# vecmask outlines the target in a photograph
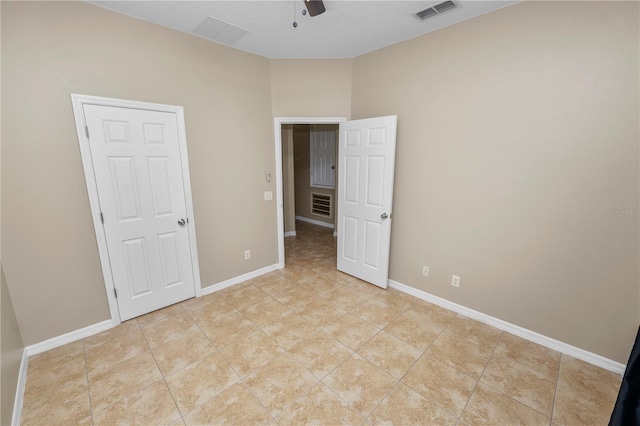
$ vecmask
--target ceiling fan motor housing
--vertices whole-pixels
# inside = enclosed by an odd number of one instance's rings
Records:
[[[326,10],[322,0],[304,0],[304,3],[311,17],[316,16],[325,12]]]

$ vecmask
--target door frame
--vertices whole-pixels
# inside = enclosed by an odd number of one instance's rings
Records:
[[[278,261],[277,267],[281,269],[285,267],[284,232],[283,186],[282,142],[282,137],[281,126],[289,124],[339,124],[347,121],[347,117],[274,117],[275,143],[276,184],[277,220]]]
[[[111,269],[105,233],[102,224],[97,185],[86,127],[83,106],[88,105],[115,107],[172,113],[176,114],[178,129],[178,141],[180,152],[180,161],[182,168],[182,180],[184,191],[187,216],[189,221],[188,231],[195,292],[195,297],[200,297],[202,293],[196,238],[195,225],[189,168],[183,106],[178,106],[152,103],[76,94],[71,94],[74,117],[82,161],[89,202],[98,248],[99,255],[112,322],[114,326],[122,323],[115,294],[115,286]]]

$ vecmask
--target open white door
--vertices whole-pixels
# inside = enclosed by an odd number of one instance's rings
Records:
[[[349,121],[340,124],[339,133],[338,247],[337,269],[383,288],[387,289],[391,225],[396,141],[397,116],[382,117]]]

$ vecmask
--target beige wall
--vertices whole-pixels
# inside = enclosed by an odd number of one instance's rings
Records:
[[[334,207],[336,202],[335,195],[335,190],[311,187],[310,184],[310,125],[293,125],[294,156],[296,160],[294,163],[295,177],[295,215],[321,222],[328,223],[333,225],[335,221],[335,211]],[[331,195],[332,199],[331,218],[326,218],[311,213],[311,193],[318,193]]]
[[[295,223],[295,186],[294,163],[293,134],[293,125],[282,125],[281,131],[282,139],[282,157],[283,185],[283,210],[284,232],[293,232],[296,230]]]
[[[271,61],[271,77],[273,115],[277,117],[350,117],[351,111],[351,59],[322,60],[314,59],[303,60],[295,59],[276,59]]]
[[[1,387],[0,392],[1,398],[0,413],[0,424],[10,426],[11,422],[19,372],[24,346],[7,286],[3,269],[0,266],[0,282],[1,280],[0,299],[1,326],[0,335]]]
[[[262,192],[275,189],[275,182],[265,183],[264,171],[274,171],[272,116],[341,116],[357,118],[393,114],[399,115],[391,268],[392,279],[624,363],[640,317],[638,263],[638,218],[605,217],[605,210],[638,209],[638,149],[638,2],[526,2],[351,60],[267,60],[81,3],[2,3],[2,261],[24,343],[32,344],[109,318],[69,97],[70,92],[181,105],[185,110],[202,282],[204,287],[276,262],[275,203],[262,201]],[[452,273],[463,277],[458,290],[448,284]],[[432,267],[429,279],[419,275],[424,264]],[[244,249],[252,249],[252,260],[242,260]]]
[[[493,316],[621,362],[626,362],[638,325],[639,270],[639,217],[606,217],[606,210],[639,209],[639,35],[637,2],[525,2],[355,59],[353,67],[353,118],[398,114],[398,137],[390,278]],[[451,274],[462,276],[459,290],[450,286]],[[429,278],[421,276],[421,265],[431,266]]]
[[[1,2],[2,11],[2,261],[25,344],[33,344],[110,318],[92,223],[69,94],[76,93],[179,105],[184,106],[202,283],[203,288],[277,262],[275,201],[263,202],[263,191],[275,189],[275,180],[266,184],[264,172],[274,172],[270,61],[188,35],[111,12],[83,2]],[[244,261],[243,250],[252,250],[252,260]]]

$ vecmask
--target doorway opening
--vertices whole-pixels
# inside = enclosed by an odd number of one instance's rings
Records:
[[[306,140],[310,140],[311,136],[312,126],[318,126],[314,129],[318,132],[331,132],[331,128],[324,125],[332,125],[336,127],[342,122],[346,121],[346,117],[276,117],[274,121],[275,133],[276,174],[277,223],[278,241],[278,268],[285,268],[285,246],[284,241],[285,235],[291,236],[295,235],[295,220],[327,227],[334,229],[336,200],[335,189],[330,189],[329,183],[320,176],[320,171],[324,166],[320,158],[318,167],[314,173],[318,178],[314,183],[311,176],[312,158],[309,150],[298,151],[299,156],[295,154],[296,142],[301,148]],[[297,190],[295,157],[298,159],[298,176],[302,182],[309,178],[309,185],[300,184]],[[327,195],[332,197],[328,215],[323,211],[327,201]],[[303,193],[302,199],[296,200],[295,195],[296,190]],[[313,213],[314,207],[312,193],[316,194],[315,214]],[[338,166],[336,162],[328,166]],[[335,141],[337,147],[337,131]],[[306,145],[310,149],[311,143]]]

